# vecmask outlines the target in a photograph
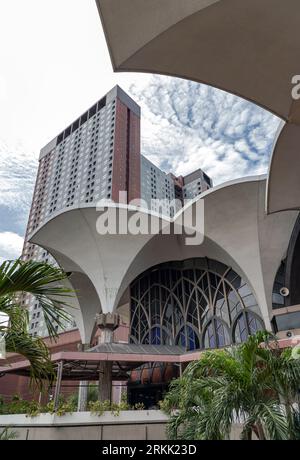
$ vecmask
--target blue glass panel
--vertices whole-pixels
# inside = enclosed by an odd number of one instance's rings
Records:
[[[159,327],[155,327],[151,329],[151,344],[156,345],[160,345],[161,343],[161,329]]]

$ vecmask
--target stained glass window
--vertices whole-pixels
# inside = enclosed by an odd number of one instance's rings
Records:
[[[188,350],[204,348],[221,348],[232,343],[245,341],[248,336],[264,328],[263,321],[260,317],[260,310],[255,298],[249,286],[244,279],[233,270],[219,262],[206,259],[198,258],[180,262],[173,262],[160,265],[148,270],[137,278],[130,286],[131,298],[130,302],[131,320],[130,333],[132,342],[139,343],[149,343],[157,345],[170,344],[178,344]]]

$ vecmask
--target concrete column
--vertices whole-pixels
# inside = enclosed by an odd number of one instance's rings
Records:
[[[77,411],[80,412],[85,412],[87,409],[88,389],[88,381],[80,381],[78,393],[78,402]]]
[[[104,361],[103,360],[100,364],[99,373],[99,400],[103,402],[106,401],[110,401],[111,403],[112,395],[112,362]]]
[[[97,327],[100,329],[101,333],[99,337],[99,344],[112,343],[113,339],[113,334],[114,330],[118,328],[120,323],[120,317],[116,314],[101,314],[97,315],[96,320]],[[101,361],[99,367],[99,401],[111,401],[112,395],[112,362],[106,361]]]
[[[59,398],[60,394],[61,384],[63,373],[63,361],[60,361],[58,364],[57,371],[56,384],[55,388],[54,401],[54,409],[57,410],[59,405]]]
[[[78,394],[78,400],[77,411],[80,412],[84,412],[87,410],[88,390],[88,381],[80,381],[79,385]],[[79,345],[78,346],[78,350],[81,351],[85,351],[90,348],[90,344],[81,344]]]

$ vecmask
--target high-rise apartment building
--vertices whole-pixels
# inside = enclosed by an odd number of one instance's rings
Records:
[[[212,180],[200,169],[197,170],[185,176],[181,176],[177,177],[173,174],[164,172],[145,157],[141,155],[141,198],[146,202],[149,209],[171,217],[182,207],[184,203],[192,199],[212,187]],[[173,205],[176,199],[175,206]]]
[[[185,177],[175,177],[172,173],[167,174],[157,167],[141,154],[140,149],[141,138],[140,133],[140,108],[120,87],[116,86],[41,150],[39,165],[33,199],[25,238],[25,242],[22,256],[24,260],[34,259],[52,263],[56,262],[47,251],[28,242],[30,234],[49,219],[61,212],[84,206],[96,205],[100,199],[109,199],[119,202],[119,192],[127,192],[127,202],[141,198],[147,203],[149,209],[173,217],[175,211],[171,203],[177,198],[181,204],[186,199],[191,199],[212,185],[210,178],[200,169]],[[39,303],[29,296],[22,301],[29,306],[30,322],[30,332],[34,335],[43,336],[47,333]],[[75,323],[69,327],[76,327]],[[156,200],[161,200],[158,205]]]
[[[157,212],[161,212],[163,215],[172,216],[173,212],[172,203],[175,199],[175,193],[174,182],[170,174],[167,174],[142,155],[141,158],[141,197],[143,202],[147,204],[148,209]]]
[[[197,170],[187,175],[182,178],[182,196],[184,200],[190,200],[212,187],[213,185],[211,178],[204,172],[200,169]]]
[[[116,86],[105,96],[95,104],[41,150],[39,165],[33,199],[29,217],[22,257],[26,260],[33,259],[53,263],[54,261],[46,251],[28,242],[29,235],[39,226],[59,212],[81,206],[95,204],[101,199],[119,200],[119,191],[127,191],[129,201],[140,197],[140,107],[120,88]],[[22,301],[29,305],[30,321],[30,332],[34,335],[46,335],[46,330],[39,305],[31,296]]]

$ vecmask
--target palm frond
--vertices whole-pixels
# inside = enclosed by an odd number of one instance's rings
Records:
[[[262,402],[256,406],[255,411],[255,415],[263,427],[268,439],[273,440],[287,440],[290,438],[288,422],[285,414],[283,409],[277,401],[272,401],[268,401]]]
[[[27,293],[34,296],[41,306],[46,326],[50,337],[52,338],[57,336],[56,325],[64,329],[66,324],[72,320],[71,316],[64,308],[69,307],[67,300],[74,295],[74,291],[65,287],[64,282],[67,279],[68,275],[58,268],[42,262],[17,260],[15,261],[6,261],[0,267],[0,310],[9,316],[13,310],[13,306],[20,294]]]
[[[25,293],[33,295],[40,304],[50,338],[57,337],[56,325],[63,327],[72,317],[63,309],[68,306],[67,301],[75,293],[70,289],[66,288],[64,284],[68,277],[61,269],[41,262],[16,260],[3,262],[0,267],[0,311],[6,315],[8,320],[0,323],[0,333],[5,335],[6,348],[7,352],[17,353],[22,355],[30,361],[31,382],[37,385],[42,389],[45,381],[52,382],[54,374],[49,351],[42,339],[38,337],[32,337],[29,332],[29,316],[27,308],[20,305],[21,296]]]
[[[295,439],[298,435],[298,422],[293,405],[298,390],[300,386],[300,360],[292,360],[290,351],[281,351],[273,335],[265,332],[260,332],[256,336],[252,336],[244,343],[225,350],[216,350],[204,352],[199,360],[188,365],[181,378],[172,383],[166,398],[169,409],[177,408],[179,412],[173,413],[170,429],[174,437],[176,430],[178,438],[195,439],[228,439],[233,423],[240,422],[243,427],[243,436],[249,439],[252,431],[261,439]]]
[[[23,309],[20,305],[15,304],[9,308],[9,323],[1,327],[1,333],[5,335],[6,350],[7,352],[20,354],[30,361],[30,370],[31,382],[42,389],[45,381],[52,382],[54,377],[54,373],[49,350],[44,342],[41,338],[31,336],[28,331],[28,311]]]

